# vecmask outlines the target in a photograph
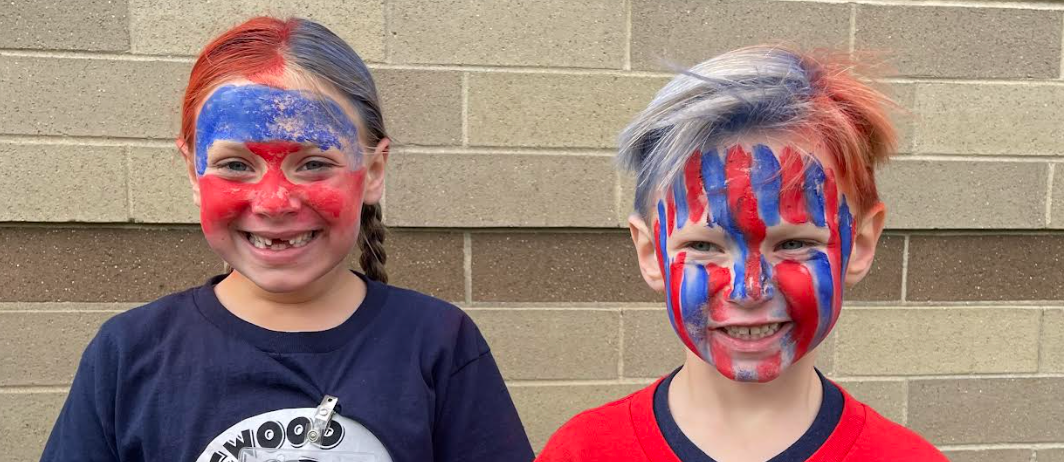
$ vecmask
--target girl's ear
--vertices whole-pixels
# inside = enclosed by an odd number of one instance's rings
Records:
[[[186,163],[188,177],[191,184],[193,195],[193,200],[198,208],[200,205],[200,190],[198,181],[198,177],[195,166],[195,161],[190,152],[187,144],[180,138],[178,138],[174,141],[177,147]]]
[[[372,155],[368,160],[365,166],[366,172],[363,202],[367,204],[378,204],[383,194],[385,170],[390,147],[390,139],[386,137],[379,141]]]
[[[854,232],[852,248],[845,276],[845,283],[847,287],[851,287],[863,279],[871,268],[874,258],[875,250],[884,227],[886,214],[885,205],[881,202],[876,204],[859,218],[859,228]]]
[[[660,293],[664,292],[665,287],[663,275],[658,261],[657,250],[653,239],[643,218],[634,213],[629,216],[629,227],[637,255],[637,259],[643,278],[650,288]]]

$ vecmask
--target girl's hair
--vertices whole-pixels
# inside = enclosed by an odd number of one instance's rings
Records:
[[[225,32],[205,47],[192,69],[182,108],[181,138],[186,146],[194,147],[197,110],[212,90],[220,84],[235,78],[244,78],[254,81],[264,80],[288,71],[316,78],[316,82],[332,86],[347,98],[359,114],[361,141],[373,148],[387,136],[376,88],[368,68],[352,48],[327,28],[315,22],[299,18],[279,19],[267,17],[256,17]],[[385,267],[386,255],[383,245],[385,233],[379,204],[363,204],[360,227],[360,265],[370,279],[387,282]]]
[[[649,213],[654,192],[669,187],[693,152],[714,148],[747,134],[762,133],[808,136],[821,142],[836,161],[841,175],[854,187],[855,197],[849,199],[857,210],[864,211],[879,201],[873,171],[895,151],[896,135],[887,110],[894,105],[884,94],[872,88],[865,79],[857,75],[847,58],[828,54],[804,54],[780,47],[762,45],[732,51],[699,64],[677,76],[659,91],[648,107],[637,116],[620,135],[618,161],[625,168],[637,173],[635,210],[645,216]]]

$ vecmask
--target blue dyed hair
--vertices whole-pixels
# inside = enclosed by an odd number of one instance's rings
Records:
[[[721,146],[749,134],[815,135],[825,144],[838,163],[843,178],[848,178],[858,191],[855,200],[860,209],[878,200],[872,170],[895,150],[895,134],[886,109],[892,104],[885,95],[873,89],[853,72],[852,65],[837,58],[827,57],[819,59],[780,47],[754,46],[722,54],[681,73],[662,88],[648,106],[620,134],[618,160],[620,166],[636,174],[635,210],[645,217],[651,212],[654,194],[669,187],[692,154]]]

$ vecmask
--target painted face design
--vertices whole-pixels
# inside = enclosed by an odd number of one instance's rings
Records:
[[[281,291],[308,282],[300,279],[319,277],[345,258],[357,237],[362,201],[364,174],[356,127],[336,102],[326,97],[304,91],[249,84],[222,86],[204,104],[197,119],[195,161],[201,195],[201,224],[210,245],[237,270],[264,288]],[[300,269],[298,273],[277,273],[287,269]]]
[[[777,378],[781,372],[817,346],[831,330],[840,313],[845,270],[852,246],[853,220],[844,196],[838,192],[834,171],[826,170],[814,156],[802,154],[793,147],[783,147],[778,154],[766,145],[734,146],[719,154],[716,150],[693,153],[680,178],[658,203],[654,225],[658,262],[665,277],[668,317],[685,346],[732,380],[766,382]]]

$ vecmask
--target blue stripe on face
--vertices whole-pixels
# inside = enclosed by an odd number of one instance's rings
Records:
[[[825,173],[819,162],[813,161],[807,163],[805,171],[805,179],[803,187],[805,195],[807,210],[810,219],[816,226],[821,227],[826,226],[824,206],[824,191]]]
[[[673,183],[672,188],[673,197],[675,205],[675,209],[676,229],[681,229],[688,220],[688,206],[686,198],[685,181],[681,178]]]
[[[658,214],[658,231],[659,235],[658,242],[658,251],[663,263],[663,274],[665,282],[666,294],[671,286],[670,267],[671,263],[667,251],[667,239],[668,235],[665,204],[663,200],[659,200],[657,208]],[[666,305],[668,317],[674,330],[678,331],[678,326],[682,326],[682,320],[675,319],[672,303],[672,297],[666,295]]]
[[[818,305],[818,322],[816,334],[814,338],[814,342],[821,341],[826,333],[828,325],[832,319],[834,288],[833,286],[834,282],[831,265],[828,256],[824,253],[816,250],[807,264],[815,280],[815,288]]]
[[[852,234],[853,218],[846,202],[845,197],[842,197],[838,215],[838,221],[841,249],[841,261],[842,265],[840,270],[844,276],[852,250]]]
[[[734,299],[742,299],[746,297],[745,273],[745,264],[748,253],[747,244],[742,232],[733,221],[730,215],[727,196],[726,170],[716,150],[709,150],[702,156],[702,176],[709,204],[712,212],[708,223],[710,227],[721,226],[739,251],[733,266],[733,289],[730,296]]]
[[[702,308],[708,303],[708,276],[705,266],[701,264],[695,265],[685,265],[684,272],[684,277],[681,288],[681,314],[685,324],[694,324],[704,328],[705,323],[705,319]]]
[[[333,148],[344,149],[344,142],[357,142],[357,128],[335,101],[298,90],[287,90],[261,85],[226,85],[217,89],[204,104],[197,118],[195,151],[197,173],[202,175],[206,169],[208,148],[217,140],[227,140],[239,142],[287,141],[301,143],[313,143],[323,150]],[[354,167],[362,166],[356,150]]]
[[[757,198],[760,215],[766,226],[774,226],[778,224],[780,219],[779,210],[779,200],[781,185],[780,165],[777,158],[771,149],[764,145],[753,146],[754,164],[751,174],[752,185]]]

